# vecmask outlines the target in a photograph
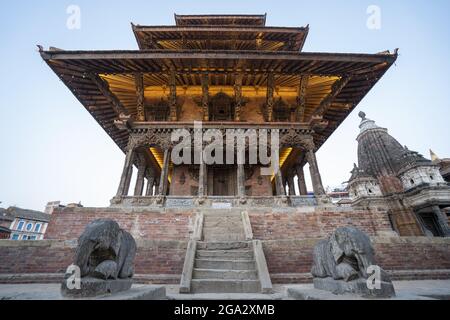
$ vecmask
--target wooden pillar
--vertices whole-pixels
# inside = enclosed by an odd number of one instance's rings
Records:
[[[245,151],[243,150],[238,150],[237,159],[237,187],[238,197],[242,198],[246,196],[245,187],[245,170],[244,166],[245,162]]]
[[[146,196],[151,197],[149,196],[153,196],[153,188],[155,184],[155,177],[152,175],[147,177],[147,181]]]
[[[298,180],[298,186],[300,195],[306,195],[308,194],[305,180],[304,171],[302,166],[298,165],[295,169],[297,174]]]
[[[298,91],[297,103],[296,116],[296,121],[303,122],[305,121],[304,116],[306,104],[306,92],[309,80],[309,76],[305,75],[300,77],[300,83]]]
[[[267,121],[272,123],[273,119],[273,114],[274,100],[275,80],[274,74],[272,72],[268,74],[267,85],[267,98],[266,103],[267,117]]]
[[[137,113],[136,117],[137,121],[145,121],[145,104],[144,87],[143,74],[141,73],[136,73],[135,76],[136,95],[137,97]]]
[[[170,121],[176,121],[178,120],[177,113],[177,94],[176,79],[176,75],[175,70],[170,70],[169,79],[169,87],[170,91],[169,95],[170,115]]]
[[[203,198],[201,197],[206,197],[208,193],[207,188],[207,168],[206,164],[203,160],[203,157],[201,160],[199,174],[199,180],[198,193],[198,197]]]
[[[146,170],[146,165],[144,161],[141,161],[138,168],[138,173],[134,192],[134,196],[137,197],[142,196],[143,194],[144,182]]]
[[[133,149],[129,149],[126,155],[125,162],[119,186],[117,193],[117,196],[127,196],[129,191],[132,172],[133,164],[135,153]]]
[[[240,121],[241,119],[242,98],[242,83],[243,75],[239,73],[239,74],[236,75],[235,86],[234,84],[235,100],[235,121]]]
[[[276,195],[279,196],[285,196],[286,194],[284,186],[283,179],[281,171],[281,168],[279,168],[279,169],[275,174],[275,179]]]
[[[447,216],[442,212],[439,206],[433,206],[432,209],[438,222],[440,228],[444,237],[450,237],[450,228],[449,228]]]
[[[308,163],[309,164],[312,183],[315,196],[320,196],[325,195],[325,192],[323,186],[322,181],[318,167],[317,161],[314,150],[308,150],[306,155]]]
[[[161,196],[166,196],[167,192],[168,184],[169,164],[170,158],[170,151],[171,150],[168,149],[164,150],[164,157],[163,166],[161,172],[160,182],[159,184],[158,195]]]
[[[203,121],[209,121],[209,74],[205,73],[201,75],[202,95],[202,101],[203,117]]]
[[[293,172],[291,172],[291,173],[287,175],[287,181],[289,190],[289,194],[290,196],[294,196],[296,195],[295,191],[294,176]]]

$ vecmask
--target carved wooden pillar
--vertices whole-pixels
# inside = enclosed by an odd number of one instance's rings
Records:
[[[245,151],[243,150],[238,150],[237,159],[237,187],[238,197],[242,198],[246,196],[245,187],[245,170],[244,166],[245,162]]]
[[[281,168],[279,168],[277,172],[275,174],[275,179],[276,195],[279,196],[285,196],[286,194],[284,186],[283,179],[281,171]]]
[[[117,192],[117,196],[127,196],[129,191],[130,185],[133,166],[133,164],[135,153],[133,149],[128,150],[128,151],[126,155],[125,162],[120,182],[119,187]]]
[[[161,172],[160,182],[159,184],[158,195],[162,196],[166,196],[167,192],[168,184],[169,164],[170,158],[170,151],[168,148],[164,150],[164,157],[163,166]]]
[[[148,197],[149,197],[153,196],[153,188],[155,185],[155,177],[153,173],[152,174],[147,176],[147,190],[145,192],[145,196]]]
[[[241,74],[237,74],[236,77],[234,89],[235,95],[235,121],[240,121],[241,119],[242,98],[242,83],[243,75]]]
[[[318,166],[316,157],[315,152],[311,149],[312,150],[308,150],[306,155],[307,159],[310,169],[311,178],[313,186],[314,193],[316,196],[320,196],[325,195],[325,191],[324,190],[320,173],[318,169]]]
[[[293,172],[291,172],[291,173],[287,175],[287,181],[289,190],[289,194],[290,196],[294,196],[296,195],[295,191],[294,176]]]
[[[136,95],[137,97],[137,115],[136,117],[137,121],[145,121],[145,104],[144,87],[143,74],[141,73],[136,73],[135,76]]]
[[[199,177],[199,179],[198,184],[199,182],[198,191],[198,197],[203,198],[201,197],[206,197],[208,193],[207,186],[207,168],[206,163],[202,160],[200,164]]]
[[[439,206],[433,206],[432,209],[434,213],[439,225],[442,232],[442,235],[445,237],[450,237],[450,228],[449,228],[447,216],[442,212]]]
[[[307,189],[305,180],[304,171],[302,166],[298,165],[295,169],[297,174],[298,180],[298,186],[300,195],[307,195]]]
[[[308,84],[309,80],[309,76],[305,75],[300,77],[300,82],[297,100],[296,121],[303,122],[304,120],[304,115],[306,104],[306,91]]]
[[[144,182],[146,170],[146,165],[144,161],[142,159],[141,161],[138,168],[138,173],[134,192],[134,196],[138,197],[141,196],[142,196],[144,186]]]
[[[202,95],[202,101],[203,117],[203,121],[209,121],[209,74],[205,73],[201,75]]]
[[[267,121],[272,123],[273,119],[273,114],[274,100],[275,80],[274,74],[272,72],[268,74],[267,85],[267,99],[266,103],[267,113]]]
[[[176,79],[176,75],[175,70],[170,70],[169,79],[169,87],[170,91],[169,95],[170,115],[170,121],[176,121],[178,120],[177,113],[177,94]]]

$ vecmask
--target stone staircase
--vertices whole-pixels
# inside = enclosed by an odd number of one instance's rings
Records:
[[[260,274],[266,272],[263,278],[268,278],[268,273],[265,258],[259,258],[259,265],[255,256],[257,254],[255,241],[249,238],[248,232],[245,231],[245,220],[241,211],[229,210],[215,210],[211,213],[203,212],[202,223],[202,234],[200,241],[195,241],[195,245],[191,242],[191,253],[187,253],[180,293],[254,293],[269,292],[266,285],[263,291]],[[263,263],[263,269],[258,267]]]

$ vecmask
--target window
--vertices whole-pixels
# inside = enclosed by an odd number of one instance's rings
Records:
[[[37,240],[37,237],[35,236],[31,236],[30,235],[29,240]]]
[[[17,227],[17,230],[22,231],[25,223],[24,221],[20,221]]]
[[[36,232],[40,232],[41,228],[41,224],[37,223],[35,226],[34,232],[35,231]]]
[[[28,236],[26,235],[22,235],[22,240],[28,240]]]
[[[12,236],[12,240],[19,240],[19,235],[17,234],[13,234]]]
[[[32,223],[28,223],[26,227],[27,232],[28,231],[31,231],[33,228],[33,224]]]

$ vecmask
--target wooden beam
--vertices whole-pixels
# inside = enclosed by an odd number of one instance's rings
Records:
[[[202,103],[203,117],[203,121],[209,121],[209,77],[208,73],[204,73],[201,75],[202,95]]]
[[[272,123],[273,119],[273,115],[274,99],[275,81],[275,77],[273,72],[268,73],[267,84],[267,92],[266,109],[267,121]]]
[[[137,95],[137,113],[136,120],[139,121],[145,121],[145,106],[144,87],[143,74],[141,73],[135,73],[136,97]]]
[[[177,94],[176,79],[176,75],[175,70],[171,69],[169,75],[169,88],[170,92],[169,95],[170,115],[170,121],[176,121],[178,120],[177,111]]]
[[[242,98],[242,88],[243,74],[239,72],[236,76],[234,88],[235,96],[235,121],[240,121],[241,119]]]
[[[102,79],[96,74],[90,74],[89,77],[97,86],[100,91],[110,103],[117,115],[123,114],[128,115],[128,112],[117,97],[110,91],[108,83]]]
[[[306,93],[309,80],[309,75],[302,75],[300,79],[300,84],[298,90],[297,104],[296,117],[296,121],[303,122],[304,120],[305,111],[306,105]]]
[[[352,78],[349,76],[345,76],[338,80],[334,83],[332,87],[332,91],[328,94],[314,112],[313,116],[323,116],[333,101],[340,93],[350,80]]]

